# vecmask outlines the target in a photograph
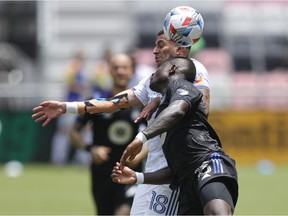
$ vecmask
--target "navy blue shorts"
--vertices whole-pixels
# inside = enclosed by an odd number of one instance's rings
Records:
[[[203,209],[206,204],[210,201],[214,199],[220,199],[226,201],[231,207],[233,212],[236,205],[238,197],[238,189],[237,172],[235,166],[235,161],[227,155],[223,154],[216,153],[212,153],[208,160],[204,161],[194,172],[195,173],[190,172],[180,183],[180,193],[178,215],[203,215]]]

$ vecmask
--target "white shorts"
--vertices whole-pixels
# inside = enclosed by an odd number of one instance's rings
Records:
[[[131,216],[138,215],[177,215],[178,207],[178,201],[179,189],[172,191],[169,187],[169,185],[156,185],[140,184],[137,188],[136,194],[134,198],[130,214]]]

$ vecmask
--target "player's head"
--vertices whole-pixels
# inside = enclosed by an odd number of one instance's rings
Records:
[[[190,48],[192,47],[182,47],[176,46],[174,42],[172,40],[168,40],[164,34],[164,32],[162,29],[158,34],[155,44],[155,46],[153,50],[153,54],[155,55],[155,61],[158,66],[164,61],[171,57],[179,56],[182,57],[187,57],[189,56]]]
[[[192,60],[186,57],[171,57],[162,63],[157,70],[151,77],[150,84],[150,88],[154,91],[156,91],[164,94],[170,82],[174,80],[183,79],[190,81],[192,83],[194,82],[196,74],[196,69],[194,64]]]
[[[115,54],[111,56],[109,63],[110,68],[110,72],[112,76],[114,84],[115,87],[120,88],[127,88],[127,86],[129,82],[134,75],[135,67],[135,62],[133,57],[127,54],[121,54],[123,53],[119,54]]]

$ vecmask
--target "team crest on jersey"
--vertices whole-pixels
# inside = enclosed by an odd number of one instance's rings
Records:
[[[189,94],[189,92],[187,90],[183,89],[177,89],[176,92],[178,95],[184,96]]]
[[[212,170],[211,166],[209,165],[209,161],[204,161],[200,167],[196,169],[195,174],[198,174],[198,180],[204,180],[206,178],[212,176],[209,174]]]
[[[128,143],[131,139],[133,135],[133,129],[131,125],[126,121],[122,120],[116,120],[118,121],[114,121],[108,129],[108,135],[111,142],[116,145],[123,145]]]
[[[195,83],[197,84],[202,82],[203,78],[203,77],[202,73],[198,73],[200,74],[196,74]]]

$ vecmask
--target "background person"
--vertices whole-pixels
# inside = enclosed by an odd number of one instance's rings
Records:
[[[69,131],[76,117],[71,115],[66,115],[59,118],[57,122],[56,129],[51,142],[51,162],[54,164],[65,164],[70,162],[73,158],[77,163],[86,165],[90,161],[90,157],[85,152],[77,151],[73,148],[71,148],[71,142],[69,136]],[[67,64],[65,70],[65,79],[67,86],[66,100],[70,102],[82,100],[83,96],[86,91],[87,85],[84,72],[85,68],[85,58],[83,50],[79,50],[75,52],[73,57]]]
[[[79,116],[72,127],[71,134],[72,142],[76,148],[84,149],[91,153],[93,160],[90,168],[91,176],[92,191],[94,202],[98,215],[129,215],[134,193],[132,192],[133,188],[128,188],[122,185],[118,185],[112,182],[110,177],[112,168],[121,155],[126,146],[138,132],[142,124],[135,124],[134,119],[139,115],[140,111],[139,109],[126,109],[120,112],[97,114],[91,114],[87,113]],[[126,89],[129,82],[134,74],[134,60],[131,56],[124,54],[113,54],[109,60],[109,69],[113,82],[113,88],[109,91],[98,91],[94,93],[94,98],[100,97],[105,98],[110,97]],[[93,133],[93,141],[92,145],[85,142],[81,135],[81,131],[90,123]],[[132,164],[141,171],[141,163]]]

